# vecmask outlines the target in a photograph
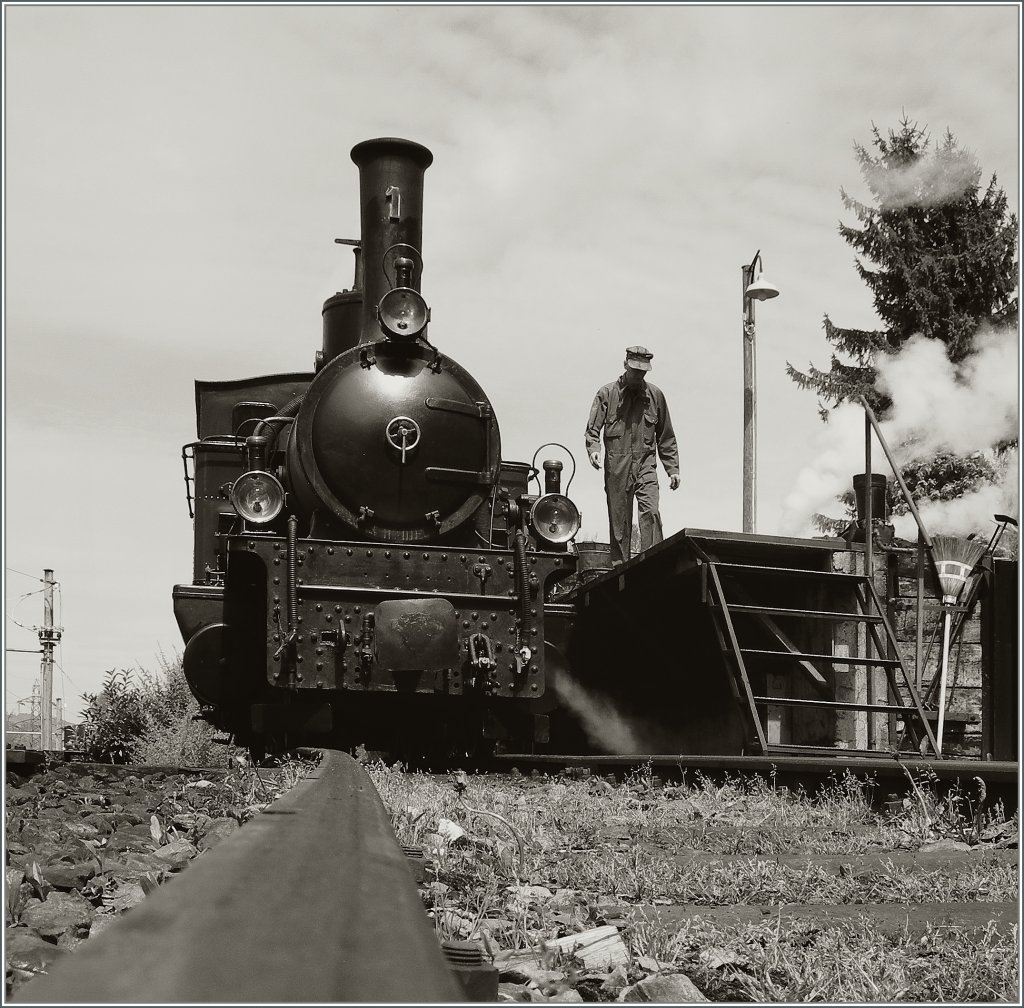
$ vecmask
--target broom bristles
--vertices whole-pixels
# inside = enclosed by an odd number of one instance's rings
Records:
[[[950,535],[936,535],[932,537],[935,561],[946,560],[958,561],[972,567],[984,555],[987,543],[977,538],[966,538]]]
[[[932,536],[933,556],[939,577],[943,604],[955,604],[974,566],[986,552],[987,543],[975,538],[965,538],[949,535]]]

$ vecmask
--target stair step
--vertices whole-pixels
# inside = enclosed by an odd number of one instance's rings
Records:
[[[882,618],[879,614],[848,613],[820,610],[796,609],[780,607],[745,605],[727,603],[727,607],[730,613],[749,614],[780,615],[845,622],[882,623]],[[713,603],[711,608],[721,608]]]
[[[771,706],[818,707],[841,710],[855,710],[879,713],[894,713],[917,716],[917,710],[912,707],[890,704],[876,704],[781,697],[755,696],[753,701]]]
[[[798,568],[787,568],[713,561],[712,565],[724,573],[730,573],[734,571],[745,571],[766,574],[816,578],[834,582],[857,583],[863,583],[867,580],[865,575],[840,573],[829,571]]]
[[[740,648],[742,654],[775,659],[798,660],[819,660],[835,664],[852,665],[868,665],[881,667],[902,668],[901,663],[898,659],[868,658],[861,656],[843,656],[747,648]]]

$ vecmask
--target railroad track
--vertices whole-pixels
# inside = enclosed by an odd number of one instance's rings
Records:
[[[313,774],[117,922],[14,993],[15,1003],[416,1001],[491,1000],[456,984],[414,885],[412,874],[369,775],[347,755],[329,751]],[[601,904],[601,916],[627,933],[638,923],[671,932],[696,919],[715,926],[737,926],[771,919],[788,928],[814,923],[823,929],[845,919],[873,931],[904,930],[916,934],[948,924],[1006,931],[1018,917],[1017,903],[1000,902],[903,904],[781,905],[616,904]],[[887,873],[889,861],[907,871],[960,870],[972,861],[1002,865],[1016,862],[1016,851],[995,851],[979,856],[961,852],[878,851],[859,855],[721,855],[680,847],[677,841],[642,841],[613,833],[599,842],[639,850],[652,864],[667,858],[695,873],[759,864],[846,878]],[[743,763],[722,768],[720,758],[690,764],[678,757],[519,757],[504,763],[549,773],[576,765],[598,774],[652,763],[664,779],[685,768],[710,772],[767,772],[768,768]],[[547,787],[566,788],[549,775],[521,783],[543,802]],[[488,966],[492,975],[516,978],[515,959]],[[1000,768],[972,762],[971,769]],[[466,983],[465,970],[454,973]]]
[[[910,789],[906,770],[915,776],[930,775],[940,789],[958,786],[970,789],[975,777],[985,780],[991,802],[1001,800],[1008,815],[1018,808],[1019,788],[1019,762],[962,758],[928,759],[904,756],[899,760],[883,755],[875,757],[847,756],[837,749],[835,755],[825,758],[779,755],[767,756],[661,754],[553,754],[507,753],[492,757],[477,768],[499,773],[507,772],[514,767],[522,772],[536,771],[551,774],[583,769],[594,774],[626,774],[648,764],[662,777],[672,780],[699,773],[715,780],[728,776],[773,775],[780,785],[802,786],[811,792],[831,777],[847,773],[876,783],[880,801],[891,793],[904,794]],[[7,763],[26,775],[42,767],[48,756],[59,761],[64,754],[14,750],[7,753]],[[167,768],[155,768],[177,773],[209,773],[209,769]],[[125,768],[125,772],[137,772],[138,768]]]
[[[17,1003],[338,1002],[464,1001],[466,997],[447,965],[416,890],[413,877],[374,786],[360,765],[346,754],[328,750],[318,768],[265,811],[105,931],[22,989]]]
[[[1002,801],[1008,815],[1018,808],[1019,788],[1019,762],[948,758],[940,760],[917,758],[866,757],[846,756],[838,749],[835,756],[815,759],[801,756],[740,756],[668,754],[642,755],[560,755],[504,754],[494,757],[492,769],[499,773],[515,768],[522,772],[554,773],[581,770],[596,774],[626,774],[649,764],[659,776],[671,781],[699,773],[717,781],[727,776],[772,775],[781,786],[800,786],[811,792],[831,778],[846,773],[876,783],[879,802],[891,793],[904,794],[910,789],[907,770],[919,780],[924,773],[933,777],[936,787],[941,790],[958,786],[972,792],[974,778],[984,779],[991,802]]]

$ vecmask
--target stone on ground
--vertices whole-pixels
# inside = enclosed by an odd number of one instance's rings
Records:
[[[575,957],[588,970],[601,969],[610,970],[617,966],[628,962],[628,951],[616,927],[612,925],[604,925],[580,933],[567,936],[547,942],[547,947]]]
[[[708,998],[699,990],[685,974],[661,974],[651,976],[624,990],[619,998],[620,1002],[691,1003],[698,1002],[707,1002]]]
[[[66,893],[55,890],[49,893],[45,901],[31,900],[22,912],[21,922],[34,930],[43,937],[58,938],[67,931],[74,931],[87,928],[94,913],[92,907],[76,892]]]

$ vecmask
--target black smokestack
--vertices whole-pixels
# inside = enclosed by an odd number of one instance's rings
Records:
[[[359,143],[351,150],[351,158],[360,169],[360,204],[363,280],[361,342],[371,342],[382,338],[375,312],[378,304],[391,285],[383,269],[384,253],[393,246],[400,244],[411,246],[420,255],[422,251],[422,220],[423,176],[433,159],[432,153],[419,143],[395,138],[378,138]],[[421,288],[418,268],[407,285],[417,290]]]
[[[873,521],[884,522],[888,520],[887,478],[884,474],[876,473],[871,473],[871,513]],[[858,522],[862,523],[866,520],[867,506],[867,494],[868,474],[862,473],[853,476],[853,484]]]

